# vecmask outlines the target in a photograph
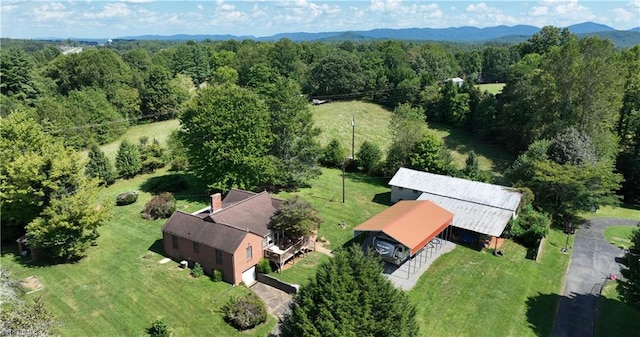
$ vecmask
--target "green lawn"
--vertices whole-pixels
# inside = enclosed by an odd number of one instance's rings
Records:
[[[102,150],[110,160],[114,161],[119,147],[122,140],[127,140],[135,144],[137,144],[140,137],[147,136],[151,142],[154,138],[159,141],[162,146],[166,148],[166,141],[171,132],[179,128],[179,120],[176,119],[164,121],[132,126],[127,131],[122,137],[115,141],[101,146]]]
[[[363,142],[367,140],[376,144],[386,153],[391,143],[391,136],[388,127],[392,112],[378,105],[361,101],[342,101],[313,106],[311,109],[313,116],[314,122],[322,131],[319,137],[319,142],[323,147],[330,142],[333,138],[337,138],[349,152],[350,156],[353,130],[351,122],[353,115],[355,118],[355,152],[357,152]]]
[[[640,206],[627,204],[623,204],[618,207],[614,207],[608,206],[602,207],[594,213],[585,213],[581,214],[582,217],[587,219],[592,218],[622,218],[636,220],[640,221]]]
[[[481,252],[458,246],[451,252],[440,257],[420,279],[416,287],[409,292],[410,298],[418,306],[418,318],[422,333],[435,336],[547,336],[551,335],[557,302],[562,291],[563,282],[570,256],[560,252],[560,247],[564,246],[565,237],[561,231],[552,230],[544,246],[539,262],[525,259],[527,249],[508,240],[502,248],[505,256],[497,257],[485,251]]]
[[[175,336],[221,335],[228,336],[265,336],[275,326],[275,319],[270,318],[267,324],[247,333],[239,333],[223,321],[220,308],[230,296],[249,292],[245,287],[234,287],[222,282],[213,282],[207,277],[192,279],[188,271],[179,269],[174,261],[164,264],[157,263],[164,258],[162,254],[161,230],[164,220],[151,221],[143,220],[140,215],[145,203],[152,197],[149,193],[141,192],[138,201],[132,205],[116,207],[112,211],[113,217],[101,228],[97,246],[90,248],[88,256],[77,263],[48,266],[33,265],[26,263],[16,255],[15,245],[2,247],[1,265],[11,269],[17,279],[35,275],[46,288],[26,297],[31,298],[41,296],[48,307],[63,324],[60,334],[64,336],[141,336],[152,321],[161,316],[165,319]],[[142,186],[148,179],[166,172],[161,170],[158,174],[140,176],[130,180],[120,180],[102,193],[110,203],[120,191],[142,190]],[[208,198],[196,188],[177,196],[179,208],[189,212],[207,205]]]
[[[334,102],[312,107],[315,125],[324,130],[319,137],[320,145],[325,145],[333,138],[338,138],[350,155],[352,139],[351,115],[355,116],[356,123],[355,134],[355,150],[356,154],[363,141],[368,140],[380,146],[385,154],[392,141],[388,126],[392,113],[377,105],[360,101],[348,101],[346,102]],[[515,158],[500,146],[478,139],[466,131],[435,123],[429,123],[429,128],[444,139],[446,147],[451,151],[457,166],[463,168],[469,151],[474,150],[478,156],[481,169],[494,172],[497,177],[508,167]]]
[[[328,260],[329,256],[323,254],[318,252],[311,252],[303,258],[296,258],[292,267],[284,270],[280,273],[272,273],[271,276],[292,284],[305,285],[315,273],[317,266],[322,263]]]
[[[353,228],[373,216],[387,208],[390,200],[390,190],[386,180],[373,178],[357,173],[347,173],[345,180],[345,203],[342,203],[342,177],[340,169],[322,169],[322,176],[311,181],[309,186],[292,193],[288,192],[279,193],[278,197],[286,199],[295,194],[310,202],[318,211],[323,222],[320,226],[318,237],[329,241],[324,245],[330,249],[337,249],[353,237]]]
[[[632,307],[622,302],[617,291],[615,282],[609,282],[604,288],[599,300],[598,309],[598,314],[595,326],[595,337],[606,337],[629,336],[636,334],[640,331],[640,310]]]
[[[605,237],[609,242],[617,247],[620,247],[625,249],[630,247],[632,244],[631,240],[631,236],[632,232],[636,229],[636,227],[628,226],[612,226],[605,229],[604,234]]]
[[[487,91],[492,94],[496,94],[501,93],[505,85],[505,83],[489,83],[485,84],[480,84],[476,86],[481,90],[481,92]]]

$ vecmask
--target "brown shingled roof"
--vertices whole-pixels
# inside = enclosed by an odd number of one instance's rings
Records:
[[[269,226],[271,216],[279,209],[274,206],[275,203],[279,208],[279,203],[270,196],[268,192],[264,191],[234,203],[225,208],[208,216],[216,223],[221,223],[241,229],[250,231],[261,236],[265,236],[270,233]]]
[[[453,219],[452,213],[430,201],[414,200],[404,200],[397,203],[354,228],[354,231],[381,231],[400,243],[410,248],[412,255],[416,253],[425,245],[435,237],[451,223]]]
[[[227,225],[206,221],[196,215],[185,213],[181,211],[175,211],[164,225],[161,231],[194,241],[226,252],[232,254],[237,248],[247,234],[247,232]]]

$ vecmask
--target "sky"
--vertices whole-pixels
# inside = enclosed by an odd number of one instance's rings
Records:
[[[485,27],[523,24],[541,27],[547,25],[561,27],[589,21],[604,24],[620,30],[624,30],[640,26],[640,0],[616,1],[543,0],[481,1],[416,1],[394,0],[346,1],[306,0],[274,1],[263,0],[165,1],[137,0],[111,1],[19,1],[3,0],[0,4],[0,36],[11,38],[40,38],[47,37],[70,38],[110,38],[143,35],[206,34],[230,34],[239,36],[252,35],[258,37],[290,32],[324,32],[366,30],[378,28],[439,28],[468,26]]]

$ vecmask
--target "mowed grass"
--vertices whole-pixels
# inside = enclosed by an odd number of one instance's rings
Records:
[[[505,85],[505,83],[488,83],[484,84],[480,84],[475,87],[479,88],[481,92],[487,91],[492,94],[496,94],[501,93]]]
[[[496,257],[486,251],[479,252],[462,246],[456,247],[453,251],[438,258],[422,276],[415,288],[409,291],[410,300],[418,307],[417,315],[422,334],[436,336],[551,336],[557,303],[562,293],[563,282],[570,256],[560,252],[560,247],[564,245],[565,236],[560,231],[552,230],[544,245],[539,262],[526,259],[526,248],[507,240],[503,247],[504,257]]]
[[[357,101],[349,101],[345,102],[334,102],[312,107],[315,125],[323,131],[319,138],[320,144],[324,146],[333,138],[337,138],[348,152],[349,156],[351,153],[352,135],[351,116],[355,116],[356,125],[355,130],[355,152],[357,153],[362,143],[367,140],[376,144],[386,153],[392,141],[389,131],[389,124],[392,112],[372,103]],[[475,137],[469,132],[441,124],[429,123],[429,128],[444,140],[446,146],[451,152],[455,162],[459,168],[464,167],[468,153],[472,150],[478,155],[480,168],[487,171],[493,171],[495,176],[499,176],[511,163],[516,158],[499,145],[484,141]]]
[[[636,227],[628,226],[612,226],[605,229],[604,235],[608,242],[612,244],[617,247],[620,247],[626,249],[632,246],[631,236],[633,231],[636,230]]]
[[[86,257],[77,263],[45,266],[26,263],[17,254],[15,245],[2,247],[1,265],[13,271],[15,277],[22,278],[34,275],[44,284],[44,290],[25,296],[29,298],[41,297],[54,316],[61,321],[60,336],[143,336],[153,320],[163,317],[175,336],[266,336],[275,324],[275,319],[270,317],[268,323],[246,333],[239,333],[223,321],[221,308],[230,296],[245,294],[250,291],[243,287],[235,287],[223,282],[213,282],[207,276],[196,279],[189,276],[189,270],[180,270],[174,260],[162,265],[158,262],[164,258],[162,254],[161,228],[165,220],[150,221],[142,219],[140,214],[151,195],[141,192],[138,201],[132,205],[116,207],[111,211],[112,217],[100,230],[101,235],[97,241],[97,246],[90,248]],[[157,174],[139,176],[130,180],[121,180],[102,192],[106,202],[112,203],[121,191],[136,190],[141,191],[143,184],[149,179],[167,173],[161,170]],[[177,195],[179,209],[193,211],[206,205],[208,197],[197,197],[198,189],[185,192],[185,196]]]
[[[135,125],[129,128],[126,133],[117,140],[111,143],[105,144],[100,147],[105,154],[110,160],[114,161],[121,142],[127,140],[136,145],[141,137],[148,137],[150,143],[154,139],[158,140],[162,147],[166,147],[166,143],[169,136],[173,131],[178,129],[180,124],[178,118],[170,120],[139,125]]]
[[[595,337],[601,337],[630,336],[637,335],[640,330],[640,311],[621,301],[616,286],[616,282],[607,282],[599,299],[598,308],[598,312],[595,324]]]
[[[622,218],[626,219],[637,220],[640,222],[640,206],[627,204],[623,204],[617,207],[611,206],[607,206],[599,208],[595,213],[582,213],[580,216],[587,219],[592,218]]]
[[[352,123],[352,116],[355,116],[355,152],[357,153],[362,143],[366,140],[377,145],[386,153],[391,143],[391,136],[388,128],[392,112],[378,105],[361,101],[340,101],[314,106],[311,109],[315,125],[322,130],[318,140],[322,146],[327,145],[333,138],[338,139],[344,148],[348,150],[348,155],[351,155],[352,136],[353,132]]]
[[[390,189],[386,179],[371,178],[359,173],[347,173],[345,179],[345,203],[342,202],[342,171],[335,169],[328,169],[322,168],[322,175],[310,181],[308,187],[301,188],[295,192],[284,192],[277,194],[279,198],[287,199],[296,194],[310,203],[318,210],[319,216],[323,221],[318,231],[318,238],[326,240],[325,247],[332,249],[337,249],[353,238],[353,228],[387,208],[390,201]]]

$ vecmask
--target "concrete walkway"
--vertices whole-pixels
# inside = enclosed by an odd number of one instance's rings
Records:
[[[610,244],[604,237],[604,231],[608,226],[619,225],[635,226],[639,220],[603,218],[605,219],[591,219],[577,230],[570,264],[568,269],[564,287],[563,296],[560,300],[553,331],[553,337],[592,337],[593,333],[598,299],[603,283],[610,274],[620,277],[620,267],[615,259],[624,255],[621,249]]]

